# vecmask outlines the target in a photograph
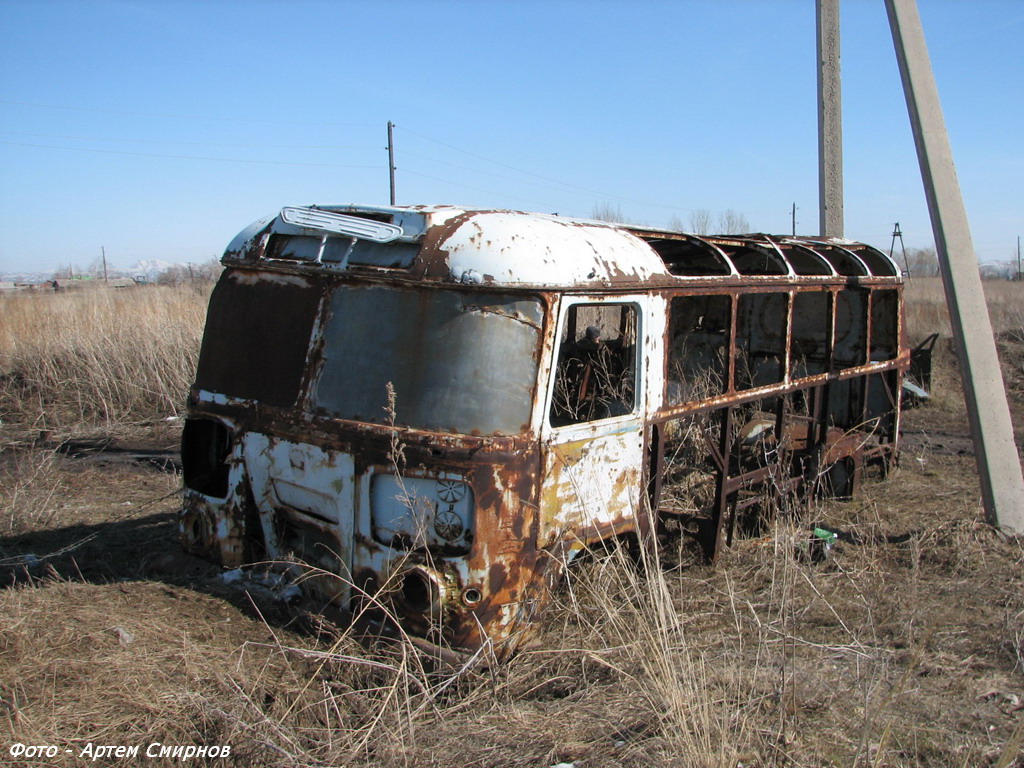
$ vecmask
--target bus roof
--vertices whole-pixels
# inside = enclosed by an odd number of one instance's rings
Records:
[[[392,277],[481,285],[575,289],[650,287],[657,285],[679,285],[691,280],[761,278],[813,280],[844,278],[900,278],[902,273],[890,257],[873,247],[847,240],[763,235],[701,235],[646,227],[507,210],[473,209],[451,206],[377,206],[333,205],[289,208],[251,224],[232,241],[224,254],[224,264],[253,263],[292,265],[303,270],[388,271]]]

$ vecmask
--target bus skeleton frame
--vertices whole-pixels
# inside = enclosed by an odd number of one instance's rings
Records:
[[[709,557],[764,520],[766,497],[822,492],[851,495],[872,462],[888,468],[896,458],[901,385],[911,357],[903,340],[902,275],[890,258],[872,247],[843,240],[750,235],[707,236],[517,212],[435,207],[334,206],[286,209],[245,229],[224,252],[225,270],[213,294],[182,444],[185,488],[179,528],[185,549],[230,568],[269,560],[304,563],[304,593],[318,610],[333,607],[354,616],[389,614],[407,631],[440,646],[508,654],[529,634],[531,620],[568,560],[596,542],[629,534],[647,542],[672,519],[698,537]]]

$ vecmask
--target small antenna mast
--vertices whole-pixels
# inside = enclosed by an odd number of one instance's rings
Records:
[[[390,195],[390,205],[394,206],[396,202],[395,175],[396,168],[394,162],[394,149],[393,134],[394,122],[388,121],[387,125],[388,143],[387,147],[389,159]]]
[[[894,252],[894,247],[897,237],[900,241],[904,264],[904,273],[908,278],[912,277],[908,261],[904,242],[899,222],[894,223],[894,230],[892,234],[892,239],[889,256],[891,260]]]

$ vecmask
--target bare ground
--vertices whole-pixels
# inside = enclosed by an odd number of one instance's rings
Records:
[[[947,345],[930,405],[905,415],[909,440],[898,469],[849,502],[827,502],[802,515],[781,513],[769,537],[741,542],[711,566],[695,563],[687,547],[668,543],[661,563],[637,571],[619,555],[597,557],[574,570],[546,615],[540,640],[505,666],[431,672],[407,649],[366,649],[342,634],[301,621],[267,589],[226,584],[215,569],[177,553],[175,514],[179,481],[172,462],[176,431],[167,425],[120,435],[112,446],[80,437],[3,433],[0,473],[0,762],[38,766],[85,764],[84,745],[231,745],[229,758],[189,760],[190,765],[315,765],[628,766],[1024,766],[1024,547],[1020,538],[1004,538],[984,523],[963,407]],[[1024,407],[1024,343],[1006,335],[999,340],[1017,425]],[[839,533],[840,541],[823,563],[807,558],[808,531],[817,523]],[[60,746],[57,758],[15,759],[8,751],[14,743]],[[95,763],[133,765],[145,760],[112,757]]]

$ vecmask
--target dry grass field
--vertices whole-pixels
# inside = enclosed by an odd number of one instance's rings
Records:
[[[939,331],[933,401],[906,415],[906,431],[916,437],[896,470],[850,502],[816,502],[805,512],[783,509],[768,537],[740,542],[711,566],[697,562],[683,542],[666,542],[657,562],[633,564],[621,550],[596,554],[573,569],[544,616],[540,639],[500,667],[477,659],[460,668],[431,669],[409,646],[367,648],[339,629],[297,616],[267,586],[226,584],[215,569],[179,554],[175,517],[180,479],[173,469],[180,414],[198,346],[206,297],[196,291],[152,288],[109,294],[0,297],[0,765],[58,766],[90,763],[86,745],[140,746],[140,757],[108,755],[94,765],[171,764],[142,757],[151,745],[229,745],[229,757],[195,757],[175,764],[260,766],[616,766],[917,768],[927,766],[1022,768],[1024,743],[1024,541],[998,535],[982,521],[977,478],[938,279],[915,279],[908,288],[910,342]],[[1024,285],[991,282],[988,295],[1021,444],[1024,410]],[[830,559],[816,564],[803,555],[808,530],[817,523],[841,533]],[[13,756],[9,748],[16,744],[58,746],[54,757]]]
[[[0,420],[26,427],[69,431],[95,427],[110,429],[180,413],[194,369],[204,321],[209,287],[184,286],[175,288],[96,289],[62,293],[27,293],[0,297]]]

